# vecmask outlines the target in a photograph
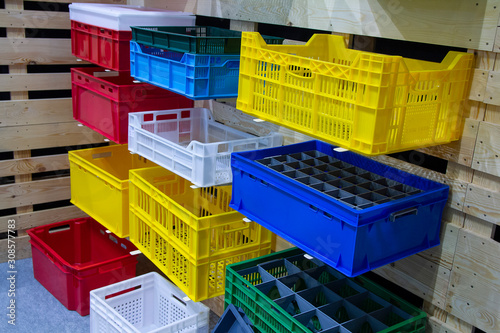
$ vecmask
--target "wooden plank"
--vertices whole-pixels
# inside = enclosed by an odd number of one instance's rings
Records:
[[[500,125],[486,122],[481,122],[478,130],[476,146],[474,153],[472,167],[473,169],[497,176],[500,176],[500,142],[498,139],[500,136]]]
[[[244,113],[233,106],[228,104],[219,103],[211,100],[207,106],[212,110],[215,120],[234,128],[256,135],[266,135],[272,132],[277,132],[283,135],[284,139],[284,144],[288,144],[311,140],[314,139],[313,138],[280,126],[267,122],[255,122],[253,117]]]
[[[489,222],[473,216],[468,214],[467,213],[464,223],[464,230],[468,230],[471,231],[476,234],[482,235],[488,238],[492,237],[495,231],[496,225]]]
[[[0,65],[24,64],[28,64],[32,65],[37,64],[77,64],[76,57],[71,54],[71,39],[65,39],[33,38],[0,38]]]
[[[38,74],[0,74],[0,91],[9,91],[13,92],[20,91],[53,90],[71,89],[71,73],[40,73]],[[27,95],[24,99],[23,100],[27,99]]]
[[[500,106],[491,105],[487,105],[486,108],[484,117],[484,121],[487,122],[496,124],[500,124]]]
[[[473,49],[492,51],[494,46],[500,7],[500,2],[496,0],[486,0],[478,1],[460,0],[454,1],[452,7],[445,1],[422,0],[418,1],[369,0],[333,1],[313,0],[172,0],[142,0],[147,6],[192,12],[198,15],[211,16],[246,21],[250,21],[362,35],[462,47]]]
[[[473,184],[469,184],[465,201],[464,212],[494,224],[500,225],[500,192],[489,190]]]
[[[452,332],[467,333],[471,333],[475,332],[475,328],[470,324],[450,314],[447,317],[446,324],[445,322],[446,329],[444,333],[448,331]]]
[[[427,260],[450,270],[452,269],[453,262],[458,235],[460,228],[452,224],[443,221],[441,229],[441,237],[440,235],[441,244],[440,245],[419,253],[417,254]]]
[[[414,255],[400,260],[394,263],[375,269],[373,272],[400,286],[438,307],[444,308],[446,303],[446,295],[451,271],[447,269],[428,261],[418,255]]]
[[[215,297],[202,301],[203,304],[207,306],[216,314],[220,317],[224,312],[224,296],[222,295],[220,296]]]
[[[28,174],[42,172],[69,169],[69,162],[67,154],[59,154],[57,155],[43,156],[37,157],[6,160],[0,161],[0,177]]]
[[[28,182],[0,185],[0,209],[6,209],[10,208],[36,204],[70,199],[70,177],[62,177],[52,179],[32,181]]]
[[[468,114],[468,118],[481,121],[484,120],[486,109],[488,105],[484,103],[476,101],[468,100],[466,103],[466,108],[464,114]]]
[[[484,102],[488,104],[499,105],[500,105],[500,97],[498,93],[498,92],[500,88],[500,72],[496,72],[490,71],[488,75],[488,78],[486,86]]]
[[[29,236],[25,235],[24,236],[16,237],[15,240],[16,248],[15,259],[18,260],[32,257],[31,256],[31,246],[29,242]],[[7,250],[8,240],[3,238],[0,242],[0,263],[8,261],[8,254]]]
[[[72,98],[57,98],[55,99],[19,100],[13,101],[0,101],[0,127],[24,125],[45,124],[59,122],[68,122],[73,120],[72,105]]]
[[[70,205],[70,206],[55,208],[39,211],[0,217],[0,232],[6,232],[7,220],[15,220],[15,224],[16,230],[25,230],[39,226],[81,217],[86,217],[87,215],[76,206]]]
[[[460,140],[452,142],[448,144],[429,147],[419,149],[421,152],[444,159],[451,161],[470,167],[472,163],[472,159],[476,142],[476,138],[478,134],[479,121],[471,119],[466,119],[465,122],[463,133]]]
[[[457,270],[453,270],[448,291],[447,305],[446,310],[453,315],[478,328],[486,332],[500,332],[500,289],[498,285],[492,285],[490,280],[482,278],[481,276],[470,276],[466,274],[459,273]]]
[[[475,56],[475,64],[474,68],[476,68],[489,71],[494,70],[494,67],[496,58],[496,54],[497,53],[488,51],[472,50],[468,50],[469,53],[473,53]]]
[[[69,18],[69,13],[66,12],[50,11],[22,10],[4,9],[0,9],[0,27],[13,28],[30,28],[53,29],[71,29],[71,26]]]
[[[0,143],[0,151],[6,151],[32,149],[51,147],[58,147],[74,145],[79,145],[103,142],[105,138],[101,135],[86,127],[82,126],[78,126],[78,122],[74,121],[73,122],[35,125],[6,127],[2,129],[2,140]]]
[[[486,88],[488,80],[489,71],[480,69],[475,69],[473,74],[470,91],[469,98],[472,100],[483,102],[485,98],[486,92]]]
[[[465,274],[474,277],[479,277],[488,281],[492,288],[500,290],[500,243],[488,237],[480,235],[468,230],[462,229],[459,233],[453,270],[461,274]],[[499,317],[500,320],[500,312]]]

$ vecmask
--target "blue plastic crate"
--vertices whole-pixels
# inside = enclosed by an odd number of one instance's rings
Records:
[[[233,304],[229,304],[215,327],[212,331],[212,333],[254,333],[253,326],[243,310],[240,308],[237,309]]]
[[[138,80],[169,90],[195,100],[201,100],[217,98],[231,98],[237,96],[238,88],[239,65],[240,59],[239,55],[204,55],[175,52],[147,46],[131,41],[130,46],[131,75]]]
[[[292,145],[254,151],[233,153],[231,159],[233,182],[231,207],[348,276],[355,276],[440,244],[441,217],[449,192],[448,186],[401,171],[352,152],[336,152],[332,145],[317,140]]]

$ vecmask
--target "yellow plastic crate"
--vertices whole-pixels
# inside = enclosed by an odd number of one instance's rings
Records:
[[[157,165],[137,155],[130,154],[127,145],[115,145],[107,147],[78,150],[69,152],[71,187],[71,202],[119,237],[123,238],[129,236],[129,196],[129,185],[128,178],[130,169],[158,166]]]
[[[306,45],[267,45],[259,34],[254,32],[243,32],[242,37],[237,108],[256,117],[278,124],[345,148],[367,155],[383,154],[447,143],[460,138],[463,128],[463,105],[468,93],[473,59],[473,54],[450,51],[441,63],[436,63],[347,49],[344,43],[343,37],[323,34],[314,35]]]
[[[183,178],[161,167],[157,167],[130,171],[130,240],[180,288],[194,301],[198,301],[224,294],[225,266],[229,264],[270,253],[273,239],[272,233],[254,222],[243,222],[244,216],[228,207],[231,194],[231,186],[225,186],[198,188],[191,188],[191,183]]]

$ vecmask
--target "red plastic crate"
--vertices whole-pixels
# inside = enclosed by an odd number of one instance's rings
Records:
[[[135,83],[129,72],[106,72],[103,68],[95,67],[88,67],[84,68],[72,68],[71,73],[72,80],[73,118],[78,121],[115,142],[121,144],[128,143],[128,116],[129,112],[164,110],[193,107],[194,102],[188,98],[146,83]]]
[[[119,31],[100,27],[75,21],[71,21],[71,40],[72,54],[81,59],[103,67],[117,71],[130,71],[130,48],[129,44],[132,37],[132,31]]]
[[[94,220],[90,218],[79,218],[33,228],[27,231],[30,237],[34,273],[34,277],[55,297],[69,310],[75,310],[82,316],[88,315],[90,310],[89,295],[91,290],[135,277],[137,260],[135,255],[129,253],[138,249],[129,241],[118,237],[111,233],[106,233],[106,229]]]

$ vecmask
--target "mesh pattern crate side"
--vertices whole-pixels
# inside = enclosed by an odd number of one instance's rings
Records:
[[[237,108],[252,115],[364,154],[374,155],[451,142],[460,136],[463,125],[462,113],[469,82],[473,56],[465,53],[450,52],[441,64],[420,61],[345,49],[342,38],[326,35],[315,35],[306,46],[267,46],[257,33],[244,32],[242,36],[242,47]]]

